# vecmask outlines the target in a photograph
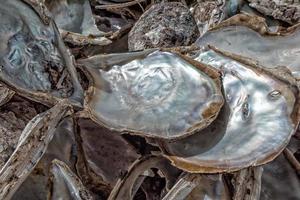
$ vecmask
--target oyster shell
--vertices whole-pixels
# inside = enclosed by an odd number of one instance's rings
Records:
[[[36,100],[48,105],[53,105],[61,98],[70,98],[76,104],[82,103],[83,99],[83,92],[78,80],[72,59],[58,34],[55,24],[50,21],[49,25],[44,24],[38,14],[28,5],[21,1],[13,0],[11,1],[2,1],[0,12],[2,16],[0,24],[1,30],[0,34],[1,40],[0,54],[1,56],[0,62],[2,67],[0,73],[0,80],[16,91],[21,95],[25,96],[31,99]]]
[[[241,170],[233,174],[233,178],[231,181],[234,188],[233,196],[232,200],[238,200],[243,199],[245,200],[260,199],[261,187],[261,179],[263,171],[263,167],[259,166],[260,167],[251,167],[244,169]]]
[[[300,41],[300,33],[299,26],[297,25],[284,31],[274,33],[269,31],[264,19],[263,18],[240,14],[233,17],[223,22],[216,27],[205,34],[196,41],[197,45],[203,47],[211,45],[224,50],[230,52],[251,58],[255,58],[262,65],[271,68],[279,66],[287,66],[289,69],[296,78],[300,78],[300,59],[298,41]]]
[[[49,9],[52,14],[53,18],[60,30],[61,35],[65,42],[69,43],[76,46],[81,46],[94,45],[98,46],[107,45],[111,43],[111,41],[105,37],[102,36],[106,33],[99,31],[96,25],[95,20],[92,13],[91,7],[88,0],[75,0],[71,1],[63,0],[45,0],[45,6]]]
[[[0,106],[4,105],[6,103],[12,98],[15,93],[14,91],[13,93],[13,91],[9,89],[5,86],[1,84],[0,85]]]
[[[163,47],[186,46],[191,44],[196,41],[196,40],[199,35],[198,29],[196,23],[191,14],[188,8],[181,3],[177,2],[162,2],[164,3],[154,4],[145,12],[143,14],[131,30],[128,36],[128,48],[130,51],[141,50],[149,48]]]
[[[87,190],[81,181],[64,162],[63,162],[56,159],[52,161],[51,171],[52,175],[51,180],[51,190],[54,193],[49,193],[52,195],[47,199],[54,199],[52,200],[62,199],[83,200],[92,200],[93,198],[92,194]]]
[[[74,135],[74,123],[71,117],[67,117],[62,121],[56,129],[53,138],[49,144],[45,153],[41,159],[30,174],[15,193],[12,198],[14,200],[22,199],[25,200],[35,200],[46,199],[49,194],[49,182],[51,162],[55,159],[58,159],[69,165],[74,172],[75,170],[75,161],[77,160],[77,156],[76,145]]]
[[[197,55],[195,59],[221,70],[223,75],[223,82],[224,94],[226,101],[217,119],[207,128],[193,135],[179,141],[171,142],[165,142],[161,145],[174,165],[189,172],[206,173],[231,171],[235,171],[246,167],[262,165],[274,159],[285,147],[288,143],[292,134],[295,132],[299,120],[298,111],[297,88],[256,66],[240,62],[210,50]]]
[[[174,139],[185,137],[192,134],[196,131],[205,127],[215,119],[223,103],[223,99],[220,88],[219,73],[208,66],[200,65],[196,62],[186,60],[182,57],[173,53],[158,51],[150,54],[146,51],[142,57],[141,52],[127,56],[127,61],[111,66],[106,70],[90,68],[88,66],[94,67],[97,62],[90,58],[88,62],[82,61],[88,68],[94,82],[90,96],[87,100],[87,109],[91,116],[94,120],[110,129],[120,132],[127,132],[138,135],[157,138]],[[135,59],[137,55],[140,59]],[[109,59],[117,61],[119,59]],[[116,55],[117,58],[121,57]]]
[[[295,1],[277,0],[249,0],[249,5],[254,8],[258,10],[260,12],[268,16],[272,16],[273,18],[281,20],[287,22],[291,24],[295,24],[299,22],[300,16],[300,7],[299,2]]]
[[[172,187],[176,180],[176,176],[178,175],[178,170],[169,165],[169,163],[167,160],[160,156],[146,156],[137,160],[132,164],[127,173],[122,179],[119,179],[116,185],[112,191],[108,199],[109,200],[113,200],[132,199],[135,195],[142,182],[142,181],[139,180],[139,176],[143,174],[144,172],[148,171],[150,174],[149,170],[155,168],[160,170],[162,174],[166,177],[166,186],[169,190]]]
[[[10,199],[15,192],[30,173],[36,165],[46,151],[47,147],[53,136],[56,127],[62,118],[68,115],[71,109],[70,105],[65,101],[61,101],[55,106],[51,109],[34,117],[27,125],[20,136],[18,144],[15,150],[3,167],[1,168],[0,173],[0,199]]]
[[[54,20],[59,28],[68,31],[88,36],[89,35],[97,35],[101,34],[96,25],[93,17],[91,8],[88,0],[74,0],[70,1],[64,0],[46,0],[45,3],[46,6],[52,14]]]
[[[217,200],[229,200],[230,198],[226,192],[225,186],[222,179],[222,175],[214,175],[208,176],[197,174],[185,174],[181,177],[180,177],[176,183],[170,191],[164,196],[162,200],[183,200],[181,199],[189,200],[195,200],[193,199],[202,200],[210,199]]]
[[[46,110],[43,106],[41,106],[16,95],[0,109],[0,168],[2,168],[5,163],[9,158],[17,146],[18,142],[23,130],[28,122],[38,114]]]

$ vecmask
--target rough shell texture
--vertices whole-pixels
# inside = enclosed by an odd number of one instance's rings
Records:
[[[76,145],[74,135],[74,124],[72,118],[68,117],[63,120],[59,125],[55,131],[52,141],[50,142],[46,152],[45,153],[34,169],[22,184],[18,190],[17,190],[12,199],[14,200],[21,199],[28,200],[32,200],[47,199],[47,196],[50,194],[49,189],[48,180],[50,176],[50,169],[52,160],[57,159],[61,160],[74,170],[75,163],[77,154],[74,149]]]
[[[193,16],[197,24],[200,34],[201,35],[207,31],[207,30],[221,22],[221,21],[225,19],[225,15],[224,10],[225,2],[219,3],[221,2],[215,1],[204,1],[197,3],[193,10]]]
[[[9,158],[15,149],[17,145],[22,132],[28,122],[43,110],[43,106],[39,107],[38,105],[31,102],[25,99],[15,96],[12,100],[5,104],[5,106],[0,108],[0,136],[1,134],[0,141],[0,169]]]
[[[167,2],[165,3],[155,4],[142,15],[130,32],[128,38],[128,47],[130,51],[146,49],[146,48],[165,47],[182,46],[186,46],[191,44],[196,40],[199,35],[198,29],[196,23],[187,7],[180,3],[174,2]]]
[[[47,111],[35,116],[26,126],[23,131],[20,137],[16,148],[13,153],[5,164],[0,171],[0,199],[10,199],[23,182],[28,176],[32,171],[42,157],[46,150],[60,121],[65,117],[70,114],[71,106],[65,101],[61,101],[56,105],[52,108]]]
[[[292,27],[283,32],[273,33],[269,32],[266,24],[262,21],[258,21],[258,18],[243,15],[239,15],[226,21],[205,34],[197,40],[197,45],[203,47],[209,45],[211,45],[226,51],[241,55],[249,58],[253,58],[258,61],[263,65],[267,67],[273,68],[277,66],[287,66],[296,78],[300,78],[300,52],[299,54],[300,31],[298,26]],[[248,24],[244,24],[246,20]]]
[[[90,110],[98,122],[107,126],[108,128],[145,136],[169,139],[175,139],[189,135],[211,123],[216,117],[223,103],[223,98],[221,92],[218,78],[219,74],[215,71],[211,70],[211,77],[202,71],[211,69],[203,65],[201,69],[177,55],[172,53],[158,51],[148,55],[143,59],[136,59],[125,64],[112,66],[108,71],[102,70],[90,69],[92,75],[95,82],[94,90],[91,100],[88,104]]]
[[[67,164],[63,162],[56,159],[52,161],[51,172],[52,175],[50,179],[51,185],[50,194],[52,195],[49,195],[48,199],[54,200],[61,199],[84,200],[92,200],[93,198],[92,194],[87,190],[81,181],[76,175],[68,166]]]
[[[254,8],[258,10],[260,12],[264,14],[289,23],[292,24],[299,22],[300,16],[300,6],[298,1],[275,0],[249,0],[250,4],[249,5]]]
[[[198,133],[180,141],[176,142],[165,144],[166,151],[171,155],[169,157],[175,166],[191,172],[202,172],[206,173],[217,172],[232,171],[247,167],[260,165],[270,161],[279,154],[288,143],[292,134],[295,132],[296,126],[293,122],[292,117],[295,111],[294,106],[296,102],[296,97],[289,85],[264,72],[258,68],[254,68],[238,62],[230,58],[218,54],[213,51],[209,51],[200,54],[196,59],[200,61],[211,65],[221,70],[223,75],[223,85],[226,102],[217,119],[207,128]]]

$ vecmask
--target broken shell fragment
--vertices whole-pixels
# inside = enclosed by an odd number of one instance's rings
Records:
[[[223,78],[223,82],[224,94],[226,101],[216,120],[207,128],[193,135],[178,141],[172,142],[165,142],[161,145],[170,160],[178,167],[189,172],[206,173],[235,171],[246,167],[262,165],[274,159],[284,148],[288,143],[297,126],[298,121],[297,110],[293,108],[298,104],[297,98],[297,89],[288,83],[263,70],[257,66],[250,66],[234,60],[210,50],[197,55],[195,59],[221,70]]]
[[[57,103],[58,99],[65,98],[69,98],[78,104],[82,103],[83,99],[83,92],[77,77],[72,58],[61,39],[54,24],[51,20],[49,25],[44,24],[38,14],[28,5],[21,1],[13,0],[11,1],[2,1],[0,12],[2,19],[0,23],[1,30],[0,34],[1,42],[0,53],[1,57],[0,61],[1,65],[0,76],[0,80],[21,95],[48,105],[53,105]]]
[[[109,128],[123,133],[128,132],[132,134],[156,138],[175,139],[186,137],[205,127],[214,120],[223,104],[223,99],[220,87],[219,73],[215,70],[207,66],[198,64],[198,62],[188,61],[182,57],[173,53],[157,51],[156,52],[144,55],[138,59],[130,60],[121,64],[110,66],[107,71],[101,69],[89,68],[87,62],[85,62],[94,82],[93,91],[90,98],[87,103],[87,108],[95,121]],[[93,68],[95,62],[89,59]]]
[[[107,45],[111,43],[109,39],[102,37],[105,33],[101,32],[97,27],[94,19],[90,5],[88,0],[75,0],[71,1],[59,0],[46,0],[45,4],[46,6],[52,14],[53,18],[57,25],[60,30],[60,34],[65,42],[70,43],[77,46],[92,45]]]
[[[0,84],[0,106],[4,105],[6,103],[12,98],[15,93],[15,92],[11,90],[4,85]]]
[[[263,171],[263,167],[259,166],[260,167],[251,167],[243,169],[233,174],[233,178],[231,179],[231,183],[234,187],[233,198],[231,199],[235,200],[246,199],[244,200],[260,199],[261,187],[261,179]]]
[[[61,121],[59,125],[56,129],[52,139],[47,148],[46,152],[30,174],[14,194],[12,199],[15,200],[19,199],[30,200],[34,200],[47,199],[49,191],[49,182],[51,162],[55,159],[59,159],[65,163],[73,170],[75,169],[75,162],[77,158],[77,153],[74,149],[76,146],[74,135],[74,125],[72,117],[66,117]]]
[[[130,51],[141,50],[149,48],[166,47],[182,46],[186,46],[191,44],[196,41],[197,37],[199,37],[199,32],[195,21],[193,17],[188,8],[181,3],[177,2],[165,2],[161,3],[152,5],[147,11],[146,10],[131,30],[128,36],[128,48]]]
[[[213,1],[203,1],[199,2],[193,7],[192,12],[194,18],[197,24],[200,34],[200,36],[204,34],[209,29],[220,23],[221,21],[225,19],[226,15],[225,11],[225,1],[211,0]]]
[[[40,104],[35,103],[28,100],[17,95],[14,95],[12,99],[1,107],[0,108],[0,170],[9,158],[12,154],[17,146],[18,142],[23,130],[29,121],[31,120],[38,114],[45,111],[46,108]]]
[[[93,198],[91,193],[86,189],[81,181],[64,162],[63,162],[56,159],[52,161],[51,172],[52,176],[50,180],[51,184],[51,190],[49,199],[57,200],[58,199],[63,199],[84,200],[92,200]]]
[[[48,145],[52,138],[56,128],[61,120],[65,117],[70,114],[71,108],[67,101],[61,101],[55,106],[49,110],[34,117],[27,125],[20,136],[18,144],[15,150],[3,167],[1,168],[0,173],[0,199],[7,200],[5,199],[10,199],[15,192],[30,173],[34,168],[38,162],[42,157],[46,150]]]
[[[166,186],[167,190],[171,188],[176,181],[176,177],[180,174],[178,169],[172,167],[166,159],[160,156],[154,156],[146,156],[139,159],[134,162],[130,167],[128,171],[123,178],[119,179],[117,183],[111,193],[108,200],[115,200],[132,199],[135,195],[143,181],[138,178],[145,173],[151,173],[151,169],[158,169],[166,179]]]
[[[299,2],[295,1],[284,1],[278,0],[280,1],[274,0],[249,0],[249,6],[250,6],[256,9],[260,12],[268,16],[272,16],[274,19],[278,19],[287,22],[291,24],[295,24],[299,22],[300,16],[300,7]]]
[[[212,175],[208,176],[197,174],[183,174],[178,180],[171,190],[164,196],[162,200],[183,200],[181,199],[190,200],[204,200],[208,199],[217,200],[229,200],[230,198],[226,192],[225,185],[222,179],[222,175]]]
[[[300,42],[300,30],[298,25],[291,27],[284,31],[274,33],[268,30],[268,28],[263,18],[247,15],[239,14],[221,23],[216,27],[209,31],[197,40],[197,45],[203,47],[210,45],[229,52],[250,58],[255,58],[262,65],[271,68],[282,66],[286,66],[296,78],[300,78],[300,54],[298,42]]]

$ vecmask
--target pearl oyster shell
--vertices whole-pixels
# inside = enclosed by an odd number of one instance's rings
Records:
[[[10,1],[2,1],[0,12],[1,16],[0,29],[0,36],[1,40],[0,53],[1,57],[0,61],[1,65],[0,76],[0,80],[18,93],[31,99],[36,100],[48,105],[54,105],[60,98],[69,98],[75,103],[80,104],[83,100],[83,93],[77,77],[72,58],[62,42],[54,23],[50,20],[48,25],[43,23],[37,12],[28,5],[21,1],[14,0]]]
[[[223,99],[220,88],[219,73],[211,68],[193,61],[187,61],[182,57],[173,53],[157,51],[149,54],[146,50],[143,55],[139,52],[126,55],[127,61],[121,61],[122,55],[115,55],[115,59],[111,58],[108,62],[120,60],[121,63],[105,67],[109,70],[97,69],[88,67],[94,83],[93,89],[87,102],[87,108],[95,121],[111,129],[121,132],[128,132],[132,134],[140,135],[149,137],[169,139],[178,139],[192,134],[196,131],[205,127],[215,119],[223,103]],[[87,66],[95,67],[95,60],[91,58],[87,61],[80,61]]]
[[[42,157],[46,150],[48,145],[52,138],[57,126],[61,120],[65,117],[70,114],[71,110],[70,104],[65,101],[61,101],[56,105],[52,108],[47,111],[36,116],[27,124],[20,137],[16,148],[13,153],[2,168],[0,170],[0,199],[10,199],[22,183],[32,171]]]
[[[216,120],[207,128],[193,135],[181,140],[173,142],[162,142],[161,146],[175,166],[190,172],[207,173],[234,171],[247,167],[265,164],[275,158],[285,147],[288,143],[297,126],[299,120],[298,111],[297,88],[256,66],[240,62],[210,50],[197,55],[195,59],[221,70],[222,74],[224,93],[226,101]]]
[[[286,66],[296,78],[300,78],[300,53],[299,49],[300,35],[299,25],[296,25],[283,31],[274,33],[269,30],[263,18],[247,15],[239,14],[223,22],[216,27],[209,31],[197,40],[196,45],[203,47],[211,45],[224,50],[230,52],[243,56],[256,59],[262,65],[271,68],[278,66]]]

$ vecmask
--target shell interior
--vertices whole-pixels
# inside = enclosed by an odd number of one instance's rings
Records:
[[[141,59],[136,59],[122,65],[112,65],[108,71],[102,70],[90,69],[92,75],[95,81],[95,90],[89,105],[97,120],[111,128],[120,131],[127,131],[146,136],[171,139],[170,138],[181,137],[195,130],[200,126],[207,125],[212,118],[215,118],[219,110],[223,103],[222,95],[218,86],[214,80],[194,66],[180,57],[172,53],[156,51]]]
[[[217,68],[221,70],[223,74],[223,85],[226,102],[217,119],[207,128],[189,137],[179,141],[166,143],[165,147],[171,156],[169,156],[176,166],[185,170],[193,172],[215,172],[232,171],[251,166],[263,164],[271,160],[287,145],[290,138],[296,128],[291,119],[291,114],[293,110],[295,102],[295,98],[294,94],[287,84],[272,77],[262,72],[231,59],[231,58],[222,56],[213,51],[208,51],[198,55],[195,59]]]
[[[226,51],[241,55],[246,57],[253,58],[260,62],[264,66],[271,68],[281,66],[285,66],[289,68],[292,73],[296,78],[300,78],[300,52],[298,42],[300,42],[300,33],[299,28],[294,32],[285,36],[264,36],[250,28],[246,26],[233,25],[218,28],[210,31],[205,34],[197,40],[196,45],[203,47],[209,45],[211,45]]]

